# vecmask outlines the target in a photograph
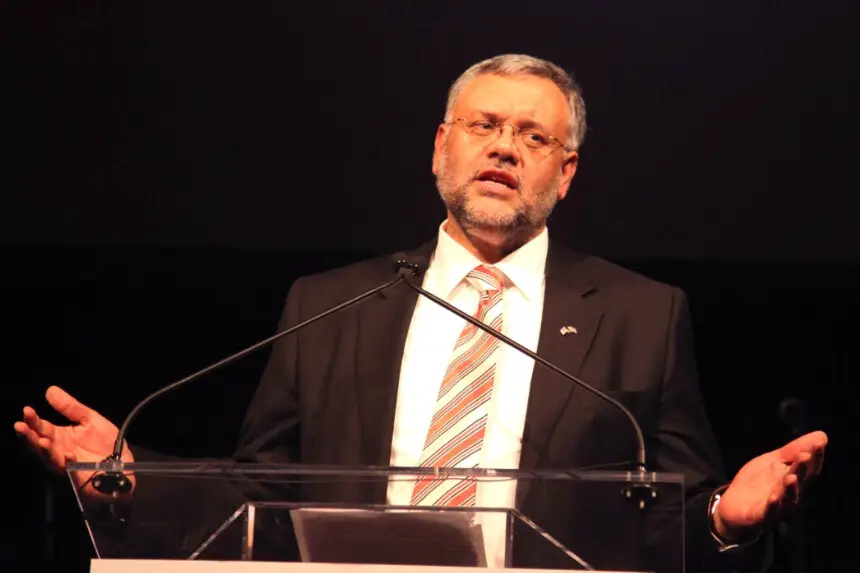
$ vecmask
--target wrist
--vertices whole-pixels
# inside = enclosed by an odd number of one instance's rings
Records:
[[[756,542],[763,533],[763,526],[742,527],[730,526],[723,521],[719,509],[720,501],[728,486],[722,486],[715,490],[711,497],[708,507],[708,514],[710,531],[712,536],[720,545],[720,550],[724,551],[728,550]]]

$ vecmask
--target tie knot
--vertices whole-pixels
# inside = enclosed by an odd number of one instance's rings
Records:
[[[480,285],[478,290],[485,291],[501,291],[506,279],[505,275],[495,267],[488,265],[479,265],[470,272],[467,277],[475,280]]]

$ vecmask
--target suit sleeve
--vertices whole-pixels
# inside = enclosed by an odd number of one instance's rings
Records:
[[[711,534],[708,507],[713,491],[727,480],[717,442],[708,419],[700,389],[695,356],[694,338],[687,298],[681,289],[674,288],[672,294],[672,302],[667,331],[664,374],[660,404],[660,413],[655,443],[652,447],[653,462],[661,471],[681,473],[685,476],[685,530],[687,572],[716,571],[757,570],[763,555],[763,547],[751,547],[739,551],[720,553],[718,544]]]
[[[238,462],[267,463],[300,463],[299,447],[300,433],[299,414],[298,355],[299,335],[292,335],[283,338],[276,342],[258,387],[247,410],[241,430],[235,457]],[[300,323],[304,279],[298,279],[292,286],[278,326],[278,332]]]

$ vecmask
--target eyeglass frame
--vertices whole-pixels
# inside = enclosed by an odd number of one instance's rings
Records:
[[[512,124],[503,122],[497,122],[487,119],[477,119],[472,122],[480,122],[488,123],[494,127],[498,137],[502,138],[504,126],[508,126],[512,128],[512,137],[516,141],[521,141],[517,137],[519,133],[532,131],[540,134],[556,144],[566,152],[573,152],[576,150],[568,148],[559,138],[532,127],[528,128],[522,128]],[[463,117],[458,117],[450,122],[444,122],[448,126],[458,125],[469,134],[479,137],[485,137],[493,135],[489,133],[483,135],[472,132],[470,127],[466,125],[467,118]],[[551,149],[543,157],[548,157],[555,149]],[[532,151],[540,151],[539,149],[529,148],[526,144],[526,148]]]

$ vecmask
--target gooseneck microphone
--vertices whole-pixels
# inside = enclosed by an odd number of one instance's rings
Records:
[[[131,423],[143,408],[160,397],[186,384],[196,380],[235,361],[272,344],[281,338],[294,333],[320,320],[354,305],[402,282],[407,274],[416,272],[414,268],[404,263],[405,255],[399,254],[394,257],[395,270],[399,273],[397,277],[383,284],[273,335],[181,379],[169,384],[145,397],[128,414],[120,428],[115,442],[112,454],[102,461],[109,466],[106,470],[94,475],[91,479],[94,488],[101,493],[114,496],[127,493],[131,490],[131,482],[121,471],[121,456],[126,434]]]
[[[427,263],[425,259],[415,259],[398,261],[401,271],[405,270],[404,279],[407,285],[415,291],[511,347],[526,355],[547,368],[604,400],[622,412],[629,422],[635,433],[638,445],[636,455],[636,468],[641,476],[647,472],[646,465],[646,445],[641,427],[637,420],[630,410],[618,401],[543,358],[520,344],[442,299],[426,290],[414,282],[412,278],[419,276],[424,272]],[[656,497],[656,492],[647,485],[647,480],[631,486],[633,489],[626,490],[625,495],[636,499],[642,508],[648,499]]]
[[[566,379],[589,391],[621,411],[630,422],[635,432],[638,444],[636,459],[638,479],[632,476],[623,492],[625,496],[638,502],[640,508],[644,507],[646,502],[656,497],[656,492],[651,486],[646,475],[646,453],[644,437],[638,421],[624,405],[497,331],[414,283],[412,279],[423,274],[427,265],[426,259],[418,257],[410,258],[401,253],[393,258],[396,278],[292,326],[162,388],[145,397],[128,414],[118,432],[112,453],[102,462],[107,468],[91,477],[94,489],[104,494],[115,496],[131,491],[131,482],[122,472],[121,456],[126,434],[131,423],[144,407],[164,395],[269,345],[312,324],[404,282],[413,290],[529,357]]]

